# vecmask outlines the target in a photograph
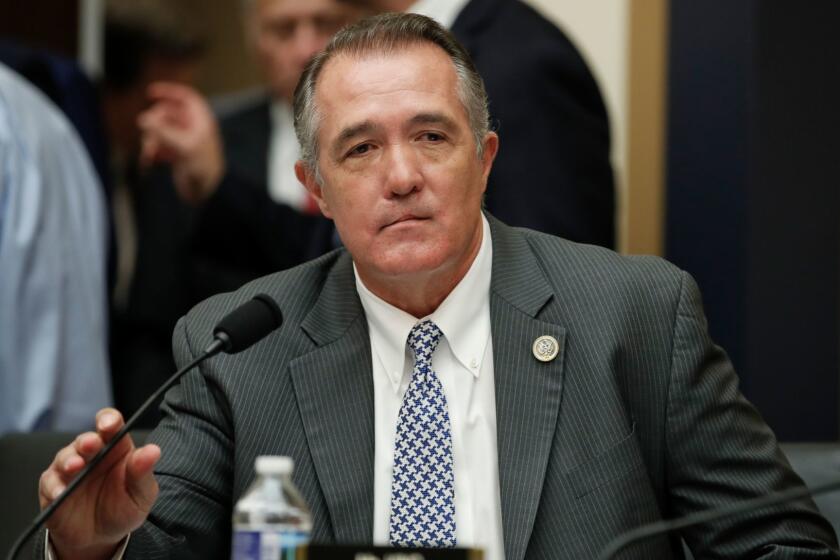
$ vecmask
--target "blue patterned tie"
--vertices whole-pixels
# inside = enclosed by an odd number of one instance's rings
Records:
[[[415,353],[415,363],[410,383],[403,400],[398,419],[394,455],[394,464],[391,501],[390,540],[393,546],[452,547],[456,545],[454,510],[454,481],[451,431],[447,404],[440,381],[431,366],[432,356],[443,334],[434,322],[427,320],[416,325],[409,334],[408,343]]]

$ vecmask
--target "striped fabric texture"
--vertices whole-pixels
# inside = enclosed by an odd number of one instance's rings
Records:
[[[724,352],[709,340],[697,288],[689,276],[658,258],[622,257],[608,251],[506,226],[490,217],[494,256],[490,302],[496,388],[500,486],[506,559],[591,559],[617,534],[661,517],[674,517],[802,484],[789,468],[771,431],[739,392],[737,378]],[[296,461],[294,479],[313,512],[315,542],[367,543],[372,540],[374,434],[370,344],[364,314],[357,295],[349,255],[338,250],[299,267],[254,281],[236,292],[213,297],[194,308],[177,326],[173,345],[178,363],[185,363],[209,342],[213,325],[226,313],[259,292],[267,293],[279,303],[285,317],[283,327],[244,353],[211,359],[166,396],[163,421],[150,438],[163,448],[158,470],[161,494],[147,523],[133,534],[127,553],[128,558],[225,558],[229,555],[232,507],[253,478],[254,457],[264,454],[289,455]],[[697,558],[837,558],[835,535],[808,500],[688,530],[682,536]],[[682,558],[681,542],[675,537],[648,541],[626,551],[622,559]],[[533,341],[548,334],[561,345],[557,359],[543,363],[532,355]]]

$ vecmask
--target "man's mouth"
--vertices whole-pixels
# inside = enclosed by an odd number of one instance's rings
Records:
[[[404,223],[406,222],[427,220],[428,218],[411,214],[405,214],[394,220],[386,224],[382,229]]]

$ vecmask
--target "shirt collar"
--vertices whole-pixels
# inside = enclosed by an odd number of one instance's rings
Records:
[[[418,0],[407,10],[409,12],[427,16],[435,20],[445,28],[450,29],[458,15],[466,4],[468,0]]]
[[[482,240],[478,253],[466,274],[434,312],[427,317],[418,319],[383,300],[368,290],[359,277],[354,263],[354,272],[357,290],[368,321],[375,360],[379,359],[390,381],[395,392],[399,392],[406,361],[413,359],[405,343],[413,326],[427,318],[435,322],[443,333],[455,358],[477,378],[490,334],[489,305],[489,294],[492,265],[492,243],[490,229],[486,219],[482,214]]]

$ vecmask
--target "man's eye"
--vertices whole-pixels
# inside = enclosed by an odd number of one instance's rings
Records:
[[[426,132],[420,137],[427,141],[434,142],[438,142],[444,140],[444,135],[434,132]]]
[[[347,156],[357,156],[366,154],[371,148],[371,144],[361,144],[356,146],[349,151]]]

